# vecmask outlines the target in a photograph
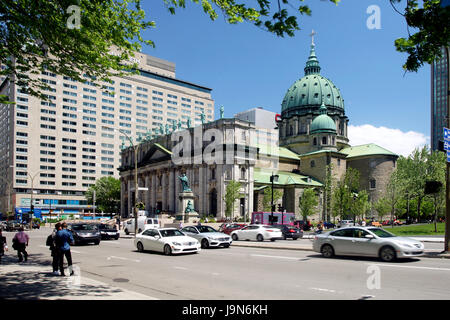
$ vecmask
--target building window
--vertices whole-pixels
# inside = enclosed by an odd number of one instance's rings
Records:
[[[215,180],[216,178],[216,172],[215,168],[212,168],[211,171],[211,180]]]
[[[311,168],[314,168],[315,166],[315,162],[313,159],[310,163]]]
[[[327,137],[322,137],[322,145],[326,145],[327,143]]]
[[[369,184],[370,182],[370,189],[376,189],[376,180],[374,179],[370,179]]]
[[[317,145],[317,138],[314,138],[313,141],[313,145]]]
[[[240,176],[241,180],[245,180],[246,178],[246,170],[245,168],[241,168],[241,178]]]

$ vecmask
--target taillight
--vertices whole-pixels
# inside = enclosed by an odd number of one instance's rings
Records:
[[[291,229],[292,230],[288,230],[290,231],[288,232],[295,233],[295,230]]]
[[[267,230],[267,232],[274,232],[274,230]]]

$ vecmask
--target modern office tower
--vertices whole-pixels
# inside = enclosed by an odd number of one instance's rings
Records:
[[[254,124],[256,128],[256,136],[257,141],[254,141],[258,144],[274,144],[278,145],[278,137],[279,139],[277,124],[275,118],[277,114],[271,111],[265,110],[261,107],[257,107],[235,114],[234,118],[250,122]]]
[[[434,62],[431,66],[431,150],[438,150],[439,146],[439,141],[443,141],[443,127],[449,127],[448,118],[449,113],[448,96],[450,88],[449,87],[449,47],[442,48],[442,58]]]
[[[11,208],[25,212],[30,209],[31,193],[35,212],[41,211],[44,216],[50,208],[54,214],[76,214],[92,210],[92,204],[86,201],[84,193],[98,178],[105,176],[119,177],[117,169],[120,165],[120,152],[122,147],[131,145],[127,136],[135,142],[181,127],[186,128],[189,118],[193,126],[200,124],[202,116],[206,122],[214,121],[214,101],[211,96],[212,89],[175,78],[175,63],[156,58],[138,52],[132,61],[137,63],[139,74],[113,78],[113,83],[101,83],[106,86],[105,90],[93,85],[91,78],[87,83],[77,82],[69,78],[46,72],[39,75],[51,88],[47,93],[49,101],[43,101],[37,98],[21,93],[21,89],[7,79],[0,83],[0,94],[7,94],[15,104],[5,104],[0,106],[0,175],[5,178],[0,180],[0,212],[7,212],[8,201]]]

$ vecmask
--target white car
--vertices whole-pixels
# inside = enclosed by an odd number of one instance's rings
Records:
[[[159,229],[148,229],[137,235],[134,241],[135,246],[140,253],[146,250],[162,252],[167,255],[186,253],[196,253],[200,251],[201,247],[199,241],[194,238],[187,236],[175,228],[163,228]]]
[[[355,226],[359,226],[359,224],[354,224],[354,221],[352,220],[342,220],[337,224],[337,228],[341,228],[352,227],[355,225]]]
[[[280,229],[274,227],[269,225],[255,224],[257,225],[250,225],[238,230],[231,231],[231,236],[234,241],[241,240],[256,240],[260,241],[269,240],[274,241],[278,239],[283,239],[283,235]]]

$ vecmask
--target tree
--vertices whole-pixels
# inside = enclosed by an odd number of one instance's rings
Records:
[[[354,196],[354,198],[351,208],[350,206],[350,211],[352,214],[355,220],[362,220],[366,214],[370,209],[371,206],[369,200],[369,196],[366,190],[361,190],[358,194]]]
[[[318,205],[318,201],[316,193],[314,189],[312,188],[306,188],[303,193],[300,199],[299,204],[299,208],[304,220],[306,221],[308,217],[314,213],[314,208]]]
[[[93,203],[93,196],[94,190],[96,199],[95,203],[99,210],[103,212],[112,213],[116,212],[117,209],[120,202],[120,195],[121,189],[120,184],[120,180],[110,176],[106,176],[108,177],[103,177],[97,180],[95,184],[86,191],[85,196],[88,202]]]
[[[391,208],[386,198],[382,197],[373,203],[373,208],[377,211],[379,220],[383,220],[383,218],[389,211],[390,213]]]
[[[359,181],[360,173],[355,169],[349,167],[346,171],[345,175],[336,184],[332,197],[333,218],[338,216],[342,219],[346,218],[350,215],[354,215],[355,213],[353,208],[355,200],[354,197],[358,192],[360,188]]]
[[[49,89],[49,85],[35,76],[45,71],[69,77],[82,82],[90,81],[100,86],[100,81],[109,82],[112,75],[121,75],[125,72],[136,72],[136,64],[128,62],[136,51],[140,51],[142,44],[154,46],[152,40],[143,40],[142,31],[156,26],[155,21],[147,21],[140,0],[26,0],[17,1],[5,0],[0,2],[0,65],[7,67],[0,71],[0,76],[8,76],[25,92],[43,99],[49,99],[42,91]],[[448,26],[450,8],[439,7],[439,0],[423,0],[423,8],[419,7],[417,0],[408,0],[404,15],[394,5],[402,0],[388,0],[400,14],[404,17],[408,25],[419,30],[407,39],[403,38],[398,39],[395,44],[398,51],[407,52],[409,56],[404,68],[409,71],[416,71],[425,62],[431,63],[440,53],[440,48],[447,45],[450,41]],[[201,3],[203,11],[213,20],[218,18],[217,10],[221,12],[229,24],[248,22],[280,37],[295,35],[295,31],[300,30],[297,15],[311,15],[311,9],[301,0],[257,0],[254,8],[237,0],[190,0],[196,4]],[[162,2],[173,15],[177,8],[186,8],[187,0],[162,0]],[[0,96],[0,103],[6,103],[9,97]],[[328,0],[336,5],[341,0]],[[117,49],[117,53],[110,53],[111,48]]]
[[[264,190],[263,205],[263,210],[266,212],[270,212],[272,211],[271,207],[272,203],[272,188],[271,186],[267,186]],[[282,191],[274,188],[273,191],[273,202],[274,204],[281,198],[283,194]]]
[[[225,212],[226,216],[231,218],[234,211],[235,203],[235,202],[239,197],[240,195],[241,183],[237,182],[238,181],[231,180],[228,184],[226,188],[226,192],[224,198],[226,207]]]
[[[403,0],[389,0],[392,5],[397,12],[404,17],[408,27],[408,38],[400,38],[395,41],[396,49],[400,52],[406,52],[408,55],[406,62],[403,66],[404,70],[417,72],[420,67],[425,63],[432,63],[437,57],[441,57],[441,48],[450,44],[450,31],[449,27],[450,15],[450,7],[444,8],[441,4],[441,0],[424,0],[420,1],[414,0],[408,0],[403,14],[395,7],[395,3],[399,3]],[[418,31],[412,34],[410,27]]]

